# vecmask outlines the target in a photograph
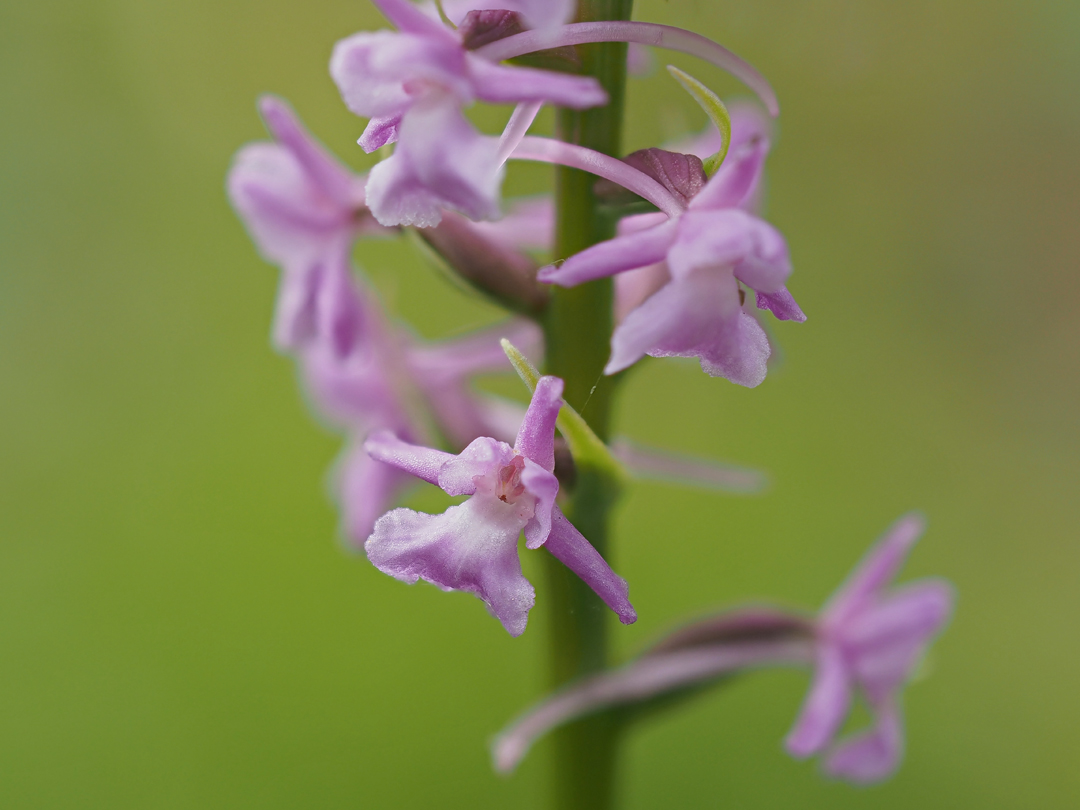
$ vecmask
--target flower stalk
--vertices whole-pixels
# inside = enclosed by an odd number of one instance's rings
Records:
[[[609,278],[571,288],[554,288],[542,322],[546,345],[546,371],[565,380],[564,400],[579,411],[601,439],[609,439],[611,401],[617,379],[603,376],[612,328],[613,286]],[[554,689],[576,678],[604,669],[608,663],[607,615],[602,602],[560,565],[548,563],[550,642],[550,684]],[[602,713],[564,726],[554,734],[554,785],[552,805],[563,810],[605,810],[614,806],[615,771],[619,730],[615,716]],[[609,104],[585,110],[559,109],[557,119],[559,139],[615,157],[620,154],[626,77],[626,42],[579,45],[583,74],[595,77],[609,96]],[[560,166],[556,170],[556,231],[554,253],[557,258],[566,258],[613,236],[613,225],[602,217],[594,191],[595,176],[579,169]],[[567,515],[605,558],[610,558],[607,541],[611,507],[618,487],[603,471],[580,466]],[[582,22],[630,19],[632,0],[581,0],[577,19]]]

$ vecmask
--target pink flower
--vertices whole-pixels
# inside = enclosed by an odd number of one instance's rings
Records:
[[[815,679],[798,719],[786,740],[787,749],[798,758],[825,753],[824,768],[828,774],[855,782],[872,782],[887,778],[896,768],[902,755],[903,739],[898,695],[930,643],[946,623],[953,609],[954,593],[948,582],[927,580],[889,589],[889,584],[924,529],[923,520],[912,514],[900,520],[872,549],[822,611],[818,619]],[[867,731],[836,742],[836,736],[848,712],[854,693],[861,692],[874,716],[874,725]]]
[[[333,341],[348,304],[333,297],[343,275],[348,275],[350,249],[359,235],[386,233],[371,216],[365,203],[365,177],[355,174],[338,162],[306,131],[286,102],[273,96],[263,96],[258,104],[275,143],[252,143],[239,151],[227,179],[228,194],[263,256],[283,269],[273,333],[278,349],[291,351],[325,337]],[[333,276],[338,282],[327,282]]]
[[[512,636],[521,635],[535,600],[534,589],[522,574],[516,542],[523,531],[529,550],[544,546],[580,576],[627,624],[637,619],[628,599],[626,582],[615,574],[599,554],[564,516],[554,501],[560,485],[554,475],[554,425],[561,404],[562,380],[544,376],[538,383],[513,447],[491,438],[477,438],[459,456],[405,443],[386,431],[371,436],[364,446],[373,458],[437,485],[450,495],[471,497],[438,516],[398,508],[380,518],[365,546],[370,561],[383,572],[411,584],[421,578],[445,590],[459,590],[476,594]]]
[[[692,197],[684,212],[645,214],[623,220],[618,237],[570,257],[562,265],[542,269],[539,279],[566,286],[633,270],[637,275],[620,293],[620,322],[612,337],[612,355],[604,371],[610,375],[626,368],[644,356],[696,356],[705,372],[752,388],[764,380],[770,349],[766,335],[746,305],[744,287],[755,291],[758,309],[768,309],[781,320],[806,320],[785,286],[791,268],[785,241],[777,230],[745,209],[753,207],[769,142],[747,127],[747,140],[733,146],[720,170]],[[628,298],[641,301],[632,308],[626,304]]]
[[[368,152],[397,140],[397,151],[372,169],[368,201],[375,218],[384,225],[432,226],[440,222],[440,208],[452,208],[473,219],[496,219],[499,215],[499,190],[503,171],[496,138],[480,135],[464,117],[460,109],[476,100],[494,103],[550,102],[579,109],[606,103],[607,95],[593,78],[497,64],[466,49],[459,33],[443,25],[406,0],[378,0],[376,4],[399,31],[360,32],[336,44],[329,69],[350,111],[371,119],[359,143]],[[521,3],[535,11],[540,5]]]

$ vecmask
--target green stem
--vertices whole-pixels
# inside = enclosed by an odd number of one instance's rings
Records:
[[[568,289],[555,287],[543,321],[546,344],[546,372],[564,378],[566,401],[577,409],[602,439],[608,439],[614,379],[603,376],[612,330],[612,283],[608,278]],[[614,715],[605,713],[567,725],[554,734],[554,778],[553,805],[560,810],[610,810],[614,805],[618,729]],[[551,607],[551,687],[606,667],[609,612],[594,593],[556,560],[548,556],[549,603]],[[623,42],[579,46],[583,73],[597,77],[611,98],[607,106],[584,111],[559,110],[558,123],[559,138],[611,155],[619,155],[626,79],[626,46]],[[592,189],[597,178],[582,171],[560,167],[556,171],[556,257],[565,258],[613,235],[613,222],[601,215]],[[579,468],[567,515],[600,552],[609,559],[608,538],[609,514],[618,486],[598,470]],[[632,0],[579,0],[579,21],[629,20]]]

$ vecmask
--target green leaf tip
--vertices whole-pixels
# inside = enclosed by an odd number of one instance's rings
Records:
[[[541,375],[534,365],[506,338],[502,338],[500,342],[501,347],[513,366],[515,370],[532,393]]]
[[[706,175],[711,177],[719,169],[729,149],[731,138],[731,121],[727,108],[716,94],[694,77],[674,66],[668,65],[667,70],[702,108],[719,131],[722,139],[722,145],[719,151],[702,162]]]
[[[621,485],[629,479],[629,475],[604,442],[596,435],[588,424],[575,409],[564,401],[559,413],[556,424],[567,443],[576,464],[583,467],[592,467],[604,473],[617,484]],[[541,375],[537,368],[508,339],[502,338],[500,345],[519,376],[532,393],[535,389]]]

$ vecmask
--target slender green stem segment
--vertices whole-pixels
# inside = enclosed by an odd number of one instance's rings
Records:
[[[608,357],[612,322],[612,284],[609,278],[569,289],[555,287],[543,321],[546,344],[546,371],[565,380],[565,398],[586,420],[598,436],[607,441],[614,380],[601,374]],[[551,635],[551,687],[606,667],[608,612],[597,596],[553,558],[548,558],[548,570]],[[613,806],[618,727],[612,714],[600,714],[565,726],[554,735],[554,776],[553,805],[560,810],[610,810]],[[579,46],[583,73],[597,77],[611,98],[607,106],[583,111],[559,110],[558,137],[612,156],[619,155],[625,90],[627,44],[603,43]],[[579,170],[561,167],[556,170],[556,258],[565,258],[613,235],[611,223],[601,216],[593,190],[596,177]],[[605,470],[580,466],[567,516],[606,558],[609,513],[619,485]],[[631,15],[632,0],[580,0],[578,21],[627,20]]]

